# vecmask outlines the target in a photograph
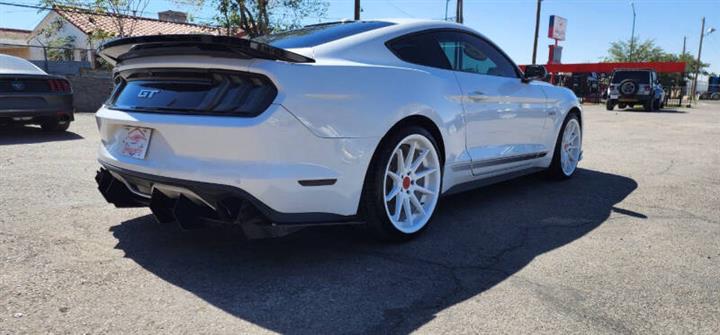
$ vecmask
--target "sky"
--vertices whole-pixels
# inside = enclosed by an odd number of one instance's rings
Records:
[[[633,15],[630,0],[543,0],[538,47],[538,63],[545,63],[548,56],[548,47],[553,41],[547,37],[549,16],[554,14],[564,17],[568,20],[566,40],[559,43],[563,48],[563,63],[597,62],[607,55],[607,49],[612,41],[629,39],[631,35]],[[702,17],[706,16],[706,29],[712,27],[720,29],[720,0],[635,0],[636,18],[636,36],[639,40],[652,39],[667,52],[681,53],[683,45],[683,36],[687,37],[687,52],[697,56]],[[464,0],[464,18],[465,24],[487,36],[502,48],[519,64],[531,63],[535,18],[536,0]],[[433,19],[445,19],[446,0],[361,0],[362,19],[398,17]],[[37,10],[0,5],[0,27],[31,29],[42,19],[44,13]],[[169,9],[191,12],[196,21],[209,21],[213,16],[213,9],[209,4],[200,8],[182,4],[182,1],[162,0],[152,0],[143,15],[155,17],[157,12]],[[703,62],[711,64],[710,71],[720,73],[720,30],[705,37],[702,55]],[[326,18],[306,18],[307,23],[330,21],[353,17],[353,0],[327,0],[329,7]],[[37,4],[38,0],[0,0],[2,2]],[[455,0],[449,0],[448,16],[455,17]]]

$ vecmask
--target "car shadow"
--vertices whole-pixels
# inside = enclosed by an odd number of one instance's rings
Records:
[[[40,127],[28,126],[2,126],[0,129],[0,146],[5,145],[9,145],[47,142],[58,141],[79,140],[84,138],[82,136],[71,131],[57,132],[49,132],[43,131]]]
[[[518,272],[536,257],[577,240],[607,220],[611,212],[643,219],[643,214],[617,208],[617,204],[637,188],[637,183],[631,178],[581,168],[573,179],[562,182],[550,181],[535,175],[444,198],[431,226],[417,239],[401,244],[375,243],[360,226],[338,226],[307,229],[284,238],[244,242],[240,235],[223,230],[205,230],[189,233],[180,231],[173,225],[160,225],[149,215],[129,220],[111,228],[119,249],[130,259],[160,278],[239,318],[275,332],[297,334],[349,333],[408,333],[431,321],[437,313],[453,305],[474,297]]]
[[[645,113],[657,113],[678,114],[684,114],[688,112],[686,111],[675,109],[669,109],[665,108],[658,110],[656,110],[649,112],[641,108],[627,108],[623,109],[618,109],[619,112],[624,112]]]

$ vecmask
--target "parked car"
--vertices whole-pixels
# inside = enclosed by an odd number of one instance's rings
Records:
[[[0,125],[23,124],[37,124],[47,131],[64,131],[68,129],[70,122],[74,120],[73,95],[70,83],[63,77],[50,75],[28,61],[17,57],[0,54]]]
[[[620,108],[633,107],[641,104],[646,111],[652,111],[660,109],[664,107],[665,93],[658,80],[657,73],[651,69],[616,69],[612,74],[608,88],[608,98],[606,102],[606,110],[613,110],[616,105]]]
[[[709,76],[708,79],[708,90],[700,94],[699,98],[705,100],[720,100],[720,76]]]
[[[572,177],[582,154],[582,112],[573,91],[538,81],[547,75],[543,66],[528,66],[523,74],[513,61],[489,39],[463,25],[432,21],[381,20],[326,23],[249,40],[219,36],[155,36],[126,38],[106,43],[98,54],[116,65],[114,94],[96,114],[102,141],[99,151],[100,168],[96,178],[104,198],[118,207],[149,206],[158,221],[178,221],[183,228],[193,228],[206,223],[238,223],[250,237],[261,237],[273,227],[280,229],[323,223],[365,223],[379,238],[401,240],[418,235],[433,218],[440,196],[543,170],[560,179]]]

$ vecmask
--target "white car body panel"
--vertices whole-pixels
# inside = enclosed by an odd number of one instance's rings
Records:
[[[445,22],[392,20],[398,24],[365,32],[314,47],[287,50],[316,59],[314,63],[294,63],[257,59],[237,59],[201,56],[169,56],[132,59],[118,65],[117,71],[139,68],[200,68],[233,70],[264,74],[277,86],[278,94],[270,108],[254,118],[138,113],[101,108],[97,114],[102,141],[98,156],[100,163],[142,173],[185,180],[234,186],[248,192],[274,210],[283,213],[328,213],[346,216],[357,214],[364,181],[369,164],[382,138],[401,120],[413,116],[427,118],[438,128],[444,158],[443,192],[460,184],[528,168],[543,168],[549,166],[558,134],[567,113],[573,109],[581,109],[572,91],[542,83],[524,83],[519,79],[503,78],[501,86],[491,87],[498,77],[465,73],[459,74],[474,85],[464,88],[457,72],[406,63],[395,56],[385,45],[386,41],[412,32],[438,28],[459,29],[478,34],[464,26]],[[118,129],[127,125],[152,128],[153,134],[146,158],[141,160],[119,155]],[[482,166],[483,161],[545,151],[545,156],[499,165]],[[317,187],[302,187],[297,180],[336,178],[336,184]],[[482,90],[483,98],[473,97],[473,90]]]

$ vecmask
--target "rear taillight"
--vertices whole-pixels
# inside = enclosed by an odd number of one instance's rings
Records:
[[[645,92],[650,92],[650,87],[649,86],[645,86],[644,89]]]
[[[59,79],[50,79],[49,81],[49,85],[51,92],[66,93],[67,93],[71,92],[71,88],[69,83],[67,80]]]
[[[253,117],[268,109],[278,94],[276,86],[266,77],[260,74],[219,70],[185,69],[142,69],[123,72],[116,77],[114,91],[107,102],[107,106],[113,109],[174,114],[190,114]]]

